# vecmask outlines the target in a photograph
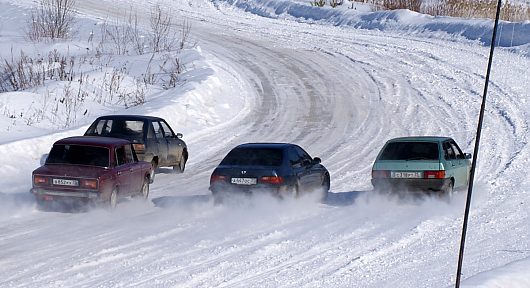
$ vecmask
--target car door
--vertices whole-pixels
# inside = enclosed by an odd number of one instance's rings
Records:
[[[115,158],[117,178],[117,185],[119,186],[118,193],[121,195],[127,195],[131,192],[132,182],[131,183],[133,170],[130,163],[127,162],[127,156],[125,146],[119,146],[115,148]]]
[[[154,131],[156,145],[158,149],[158,159],[159,166],[164,166],[168,165],[168,142],[166,138],[164,136],[164,131],[159,121],[153,121],[152,123]]]
[[[455,179],[458,179],[458,183],[455,183],[455,187],[464,186],[468,185],[469,179],[470,160],[466,159],[464,154],[454,140],[450,140],[450,144],[453,149],[454,150],[457,161],[456,166],[456,175]]]
[[[125,150],[126,160],[126,165],[129,166],[129,170],[130,174],[129,173],[130,188],[129,193],[135,193],[140,191],[143,184],[144,178],[142,167],[138,162],[135,156],[133,151],[132,144],[124,145]]]
[[[450,140],[443,142],[444,159],[446,163],[445,167],[446,171],[446,177],[452,177],[454,180],[454,187],[458,187],[464,185],[465,181],[464,176],[466,176],[462,174],[462,169],[463,167],[461,159],[457,159],[457,150],[456,152]]]
[[[304,180],[303,183],[304,189],[311,189],[315,188],[320,185],[320,174],[315,169],[314,165],[313,160],[309,154],[299,146],[294,146],[301,160],[303,171],[303,176]]]
[[[307,185],[307,180],[308,170],[303,166],[302,162],[302,158],[294,146],[288,148],[287,155],[290,167],[294,176],[296,180],[296,184],[298,184],[299,188],[303,189],[303,187]]]
[[[160,124],[164,132],[164,136],[168,144],[168,154],[167,158],[170,165],[175,165],[181,161],[182,154],[183,150],[183,146],[184,142],[180,139],[177,136],[167,123],[164,121],[160,121]]]

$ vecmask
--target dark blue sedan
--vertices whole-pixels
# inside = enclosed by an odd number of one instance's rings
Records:
[[[328,171],[321,163],[321,159],[317,157],[313,158],[303,149],[298,145],[286,143],[250,143],[239,145],[230,151],[212,173],[210,180],[210,189],[217,204],[228,195],[247,195],[265,192],[279,197],[290,196],[297,197],[305,193],[320,193],[319,198],[325,200],[330,187],[330,176]]]

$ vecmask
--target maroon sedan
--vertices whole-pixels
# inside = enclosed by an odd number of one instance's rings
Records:
[[[33,171],[33,187],[31,191],[36,198],[39,207],[56,203],[105,203],[114,209],[120,197],[135,196],[141,196],[147,200],[153,167],[150,163],[138,160],[132,145],[129,141],[117,138],[86,136],[64,138],[55,142],[48,156],[44,165]]]

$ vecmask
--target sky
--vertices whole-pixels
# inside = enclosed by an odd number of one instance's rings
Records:
[[[394,199],[374,194],[370,182],[371,164],[385,141],[392,137],[416,135],[440,135],[453,137],[464,151],[472,153],[493,21],[427,16],[405,10],[373,12],[359,6],[356,10],[311,7],[306,1],[259,0],[253,1],[157,1],[171,15],[176,27],[189,22],[191,31],[185,47],[172,46],[168,51],[152,53],[148,42],[143,42],[145,54],[128,45],[124,51],[103,29],[116,32],[127,25],[127,15],[137,15],[142,39],[149,39],[149,17],[154,1],[84,1],[78,4],[78,12],[69,40],[30,42],[25,33],[33,2],[0,0],[0,72],[26,55],[25,66],[48,72],[44,83],[17,91],[0,84],[0,152],[4,155],[0,165],[0,286],[5,287],[217,287],[453,287],[466,192],[461,190],[450,204],[433,197]],[[492,70],[462,274],[462,287],[530,287],[530,222],[528,218],[530,180],[525,170],[529,163],[530,22],[501,22]],[[123,198],[115,212],[99,209],[78,213],[38,211],[30,194],[31,173],[54,142],[64,137],[82,134],[97,116],[108,114],[147,114],[165,118],[175,131],[183,133],[191,155],[184,174],[171,174],[167,168],[160,168],[147,203]],[[331,173],[331,192],[328,200],[320,204],[310,197],[280,202],[264,194],[236,205],[214,206],[208,190],[209,174],[229,150],[242,142],[296,142],[321,161]],[[168,79],[176,58],[183,67],[174,88]],[[59,79],[57,58],[67,60],[68,77]],[[179,40],[181,28],[173,36]]]

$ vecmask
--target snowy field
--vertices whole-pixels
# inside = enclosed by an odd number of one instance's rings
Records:
[[[74,81],[47,81],[38,87],[0,93],[0,287],[450,287],[454,285],[466,193],[458,193],[450,204],[433,198],[399,200],[374,195],[370,182],[372,162],[385,141],[392,137],[415,135],[441,135],[453,137],[466,152],[472,152],[488,57],[492,21],[433,17],[405,11],[375,12],[315,8],[302,1],[262,0],[250,1],[158,0],[178,21],[188,20],[191,25],[190,45],[167,56],[180,58],[185,67],[175,88],[156,83],[138,88],[136,80],[144,74],[152,55],[116,54],[107,47],[102,56],[97,53],[102,23],[123,18],[125,11],[138,11],[140,26],[147,28],[154,1],[141,0],[131,1],[78,1],[79,14],[75,26],[76,35],[67,41],[30,42],[24,33],[33,2],[0,0],[0,69],[22,52],[36,58],[54,53],[76,59]],[[530,23],[502,22],[493,64],[463,265],[462,287],[530,287],[530,179],[527,170],[530,165]],[[146,203],[129,199],[120,202],[114,213],[100,208],[80,213],[45,212],[37,210],[30,194],[31,174],[54,141],[67,136],[82,134],[97,115],[126,113],[155,115],[165,118],[174,129],[183,133],[190,155],[185,174],[173,174],[161,168]],[[208,189],[210,173],[225,154],[237,144],[258,141],[294,142],[305,148],[311,155],[321,157],[331,176],[331,194],[325,204],[304,198],[293,201],[281,201],[264,196],[237,205],[213,206]],[[65,90],[84,97],[74,106],[65,105]],[[146,103],[136,106],[133,98],[120,97],[141,91]],[[109,88],[108,78],[120,71],[120,87]]]

